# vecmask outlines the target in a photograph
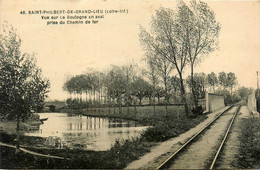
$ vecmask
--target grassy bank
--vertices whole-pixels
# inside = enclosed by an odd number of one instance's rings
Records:
[[[20,135],[20,145],[27,146],[41,146],[45,141],[45,139],[40,137],[30,136],[28,136]],[[15,145],[15,143],[16,135],[14,134],[9,134],[2,132],[0,134],[0,141],[4,143]]]
[[[128,108],[126,107],[122,107],[122,113],[119,113],[119,111],[118,107],[112,108],[114,107],[108,108],[109,107],[103,108],[98,108],[82,109],[81,111],[82,115],[91,116],[104,117],[120,119],[125,119],[138,121],[140,123],[146,125],[154,125],[161,121],[161,120],[165,118],[165,106],[156,106],[155,109],[155,115],[154,113],[153,106],[138,106],[136,107],[132,106]],[[167,118],[171,118],[177,120],[185,118],[184,109],[182,106],[168,106]],[[64,109],[60,111],[62,112],[69,113],[78,113],[77,111],[68,109]]]
[[[247,119],[243,118],[241,122],[241,135],[239,139],[240,139],[240,155],[238,165],[239,163],[239,168],[252,168],[256,169],[260,168],[260,147],[259,143],[260,139],[260,119],[258,118],[253,118]]]
[[[81,168],[88,169],[95,168],[93,169],[116,168],[122,168],[126,166],[130,162],[136,159],[145,153],[149,151],[149,149],[152,145],[151,143],[143,142],[138,139],[131,141],[123,141],[114,145],[109,151],[98,152],[92,151],[61,149],[35,149],[31,148],[30,150],[40,153],[54,155],[69,158],[65,160],[53,159],[48,159],[43,157],[39,157],[35,156],[22,152],[15,154],[15,149],[11,148],[4,147],[0,147],[1,153],[1,168],[17,168],[21,169],[30,168],[37,168],[41,169],[50,168],[71,168],[76,169]]]

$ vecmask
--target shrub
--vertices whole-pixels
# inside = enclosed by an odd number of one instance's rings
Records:
[[[175,137],[184,132],[194,127],[199,123],[207,117],[203,116],[198,116],[197,118],[189,119],[181,119],[177,121],[174,119],[169,118],[165,118],[165,120],[156,125],[145,130],[141,135],[144,138],[148,141],[151,142],[159,142],[167,140],[173,137]]]
[[[240,146],[241,144],[240,151],[239,164],[240,168],[260,168],[260,147],[259,143],[260,139],[260,130],[259,132],[260,126],[260,119],[255,118],[252,118],[248,119],[243,119],[241,125],[241,135],[239,139],[240,139]]]

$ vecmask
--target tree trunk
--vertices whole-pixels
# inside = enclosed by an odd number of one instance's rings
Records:
[[[149,101],[149,105],[153,104],[152,103],[152,96],[150,96],[148,97]]]
[[[88,106],[89,108],[87,96],[87,91],[86,94],[86,108],[88,112]]]
[[[93,91],[94,97],[93,104],[94,108],[94,112],[96,112],[96,98],[95,87]]]
[[[167,117],[168,109],[168,104],[166,104],[165,107],[165,117]]]
[[[159,105],[160,102],[160,94],[157,95],[158,103]]]
[[[187,103],[186,94],[183,82],[182,74],[183,73],[179,72],[180,81],[181,89],[181,93],[182,99],[184,103],[185,111],[186,116],[189,117],[190,112],[189,114],[189,108]]]
[[[193,64],[191,64],[191,88],[193,97],[193,101],[196,108],[197,108],[198,104],[198,100],[197,93],[195,87],[195,85],[193,75],[194,75],[193,70]]]
[[[142,103],[142,97],[139,97],[139,104],[141,107]]]
[[[121,96],[122,98],[121,93],[120,91],[118,98],[119,108],[119,112],[121,115],[122,111],[122,100]]]
[[[135,119],[137,116],[137,111],[136,104],[134,104],[135,112]]]
[[[109,97],[109,105],[108,103],[109,111],[109,115],[110,113],[111,101],[111,97]]]
[[[166,103],[165,108],[165,117],[167,117],[167,112],[168,108],[167,107],[169,101],[168,98],[168,94],[167,83],[166,76],[164,80],[165,92],[165,103],[166,101],[165,105]]]
[[[101,113],[101,89],[99,92],[99,113]]]
[[[17,119],[16,134],[16,152],[14,153],[19,153],[20,151],[20,115],[17,115]]]
[[[153,94],[153,107],[154,117],[155,115],[155,94]]]
[[[115,108],[115,97],[113,97],[113,103],[114,115],[116,113]]]

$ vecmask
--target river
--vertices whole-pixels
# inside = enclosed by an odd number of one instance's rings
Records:
[[[110,149],[113,144],[118,140],[125,139],[129,139],[139,136],[142,131],[148,127],[141,126],[137,123],[133,121],[115,121],[111,119],[106,118],[83,116],[82,117],[76,116],[69,116],[65,113],[40,113],[40,119],[45,118],[49,119],[39,126],[39,130],[31,131],[25,135],[34,136],[47,137],[50,139],[58,138],[60,142],[60,146],[56,146],[61,148],[65,146],[71,148],[79,148],[87,150],[104,151]]]

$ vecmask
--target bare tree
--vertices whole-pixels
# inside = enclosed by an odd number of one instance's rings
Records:
[[[179,22],[182,34],[185,38],[184,37],[188,57],[191,73],[191,87],[195,106],[199,105],[198,104],[198,100],[195,89],[196,89],[195,84],[193,77],[194,73],[194,67],[199,64],[203,57],[216,49],[218,45],[218,39],[220,28],[220,24],[216,21],[214,12],[210,8],[205,2],[193,0],[191,2],[190,9],[182,0],[179,4],[179,14],[180,12]]]
[[[159,82],[158,77],[158,72],[156,70],[156,64],[154,59],[155,58],[150,55],[147,55],[146,59],[145,57],[146,66],[147,64],[147,69],[146,69],[142,72],[147,76],[151,83],[153,88],[153,95],[152,93],[153,101],[153,111],[155,116],[155,105],[156,89],[157,87]]]
[[[151,29],[150,33],[141,26],[140,39],[141,43],[143,46],[145,51],[150,52],[154,54],[154,56],[161,57],[168,59],[175,67],[178,73],[180,80],[180,86],[182,99],[184,103],[185,108],[185,112],[188,117],[189,113],[189,108],[187,102],[185,89],[183,79],[183,71],[188,62],[187,45],[186,38],[182,30],[180,20],[181,16],[180,12],[175,13],[170,9],[161,7],[152,18],[151,25]]]

